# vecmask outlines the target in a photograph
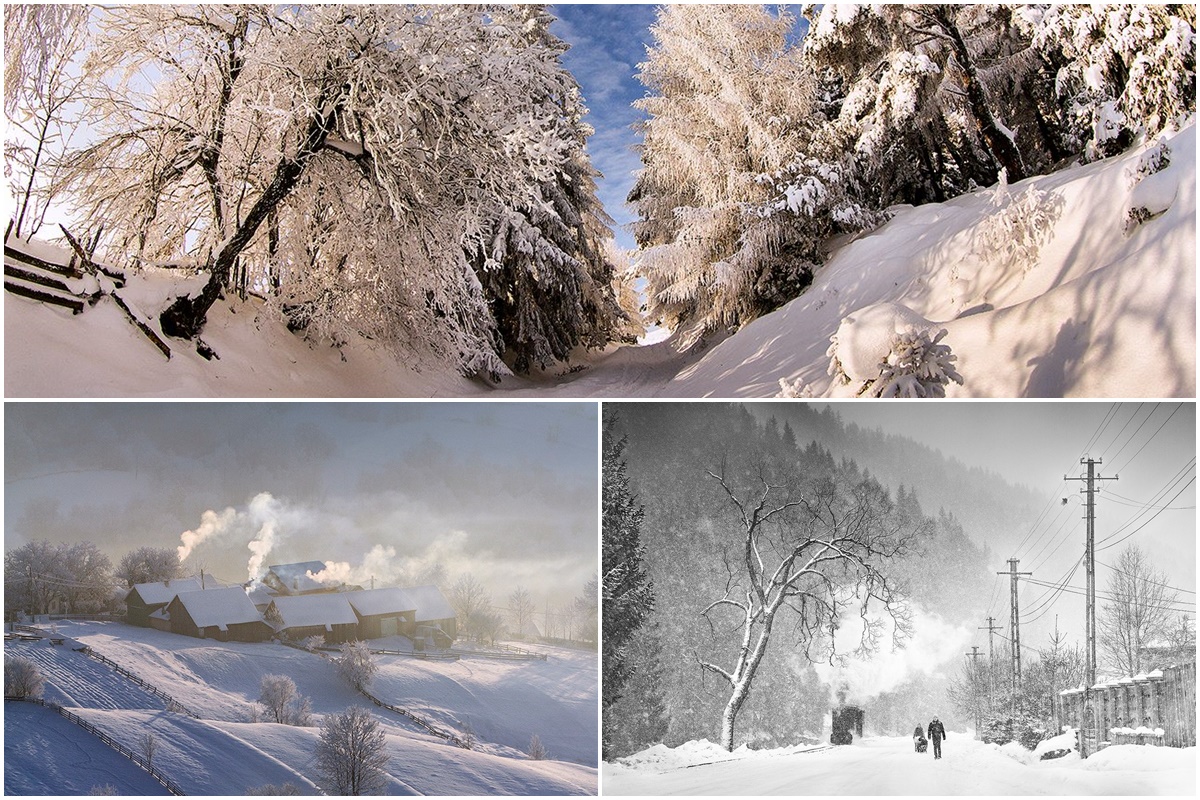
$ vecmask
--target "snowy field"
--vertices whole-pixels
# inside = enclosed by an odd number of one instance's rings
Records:
[[[359,396],[758,397],[778,395],[781,382],[817,397],[853,395],[853,387],[837,386],[828,373],[830,338],[843,327],[841,360],[878,363],[872,345],[890,336],[895,319],[917,317],[945,335],[965,383],[947,387],[951,397],[1194,397],[1196,392],[1195,123],[1170,140],[1170,166],[1138,181],[1136,172],[1147,146],[1107,160],[917,208],[899,208],[889,223],[838,248],[806,294],[722,340],[688,352],[678,338],[647,347],[623,347],[579,357],[574,373],[563,366],[531,378],[509,377],[497,388],[358,340],[339,349],[309,345],[291,334],[259,301],[215,306],[203,336],[221,358],[207,362],[179,341],[169,362],[106,301],[79,316],[10,294],[5,297],[5,392],[8,397],[134,396],[241,397]],[[153,319],[172,287],[164,278],[148,275],[123,291],[144,319]],[[1127,230],[1127,217],[1134,207],[1149,209],[1152,218]]]
[[[768,751],[739,750],[729,754],[710,742],[690,742],[672,750],[660,745],[603,767],[602,787],[605,795],[709,795],[720,796],[787,795],[838,796],[927,795],[1170,795],[1195,796],[1196,748],[1176,749],[1124,745],[1111,747],[1084,761],[1073,753],[1059,760],[1038,761],[1016,745],[1000,746],[981,743],[953,731],[943,746],[943,758],[935,762],[931,753],[914,754],[911,739],[904,737],[867,737],[845,747],[796,748]]]
[[[383,700],[418,714],[442,729],[461,734],[469,727],[478,742],[474,750],[463,750],[425,732],[405,718],[374,707],[335,675],[331,664],[317,655],[277,645],[209,642],[116,623],[59,623],[60,633],[89,646],[202,715],[202,720],[166,712],[159,699],[68,648],[8,641],[5,652],[35,658],[47,676],[46,698],[66,706],[132,749],[147,729],[157,731],[161,743],[154,764],[188,793],[235,795],[265,783],[293,783],[309,794],[317,793],[312,757],[320,729],[250,722],[262,675],[274,673],[292,676],[301,694],[310,697],[317,725],[322,715],[359,704],[372,710],[387,736],[390,759],[388,793],[451,795],[568,795],[597,793],[597,654],[545,646],[547,661],[492,661],[472,657],[451,663],[382,656],[372,691]],[[77,792],[80,787],[40,772],[36,744],[27,744],[23,719],[47,709],[20,707],[24,716],[6,714],[5,793],[55,794]],[[531,761],[524,753],[536,733],[549,751],[549,760]],[[82,739],[84,749],[94,744],[76,727]]]

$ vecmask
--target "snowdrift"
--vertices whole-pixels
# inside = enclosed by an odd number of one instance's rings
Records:
[[[897,316],[871,312],[880,304],[893,304],[947,332],[943,342],[955,353],[964,384],[948,383],[948,397],[1069,397],[1196,396],[1195,122],[1167,141],[1170,164],[1160,172],[1145,174],[1144,160],[1158,148],[1155,142],[1114,158],[1009,185],[1003,184],[940,204],[898,209],[888,223],[837,250],[807,293],[776,312],[750,324],[679,373],[660,394],[672,396],[772,396],[780,393],[780,381],[808,397],[854,396],[858,385],[837,385],[828,372],[830,338],[862,317],[868,320],[843,362],[878,364],[888,354],[879,341],[887,342],[895,331],[881,329]]]

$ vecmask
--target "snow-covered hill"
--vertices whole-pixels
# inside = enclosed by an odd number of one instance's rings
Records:
[[[471,658],[442,662],[383,656],[372,690],[382,700],[413,712],[443,729],[462,734],[469,727],[477,743],[468,751],[429,734],[401,716],[376,708],[335,675],[331,663],[317,655],[273,644],[216,643],[116,623],[60,623],[60,632],[105,656],[200,714],[201,720],[165,711],[158,699],[69,648],[39,643],[6,642],[6,653],[33,656],[47,675],[46,697],[68,707],[132,750],[147,730],[156,731],[161,743],[154,764],[189,794],[240,794],[257,785],[291,783],[315,794],[313,756],[319,729],[253,722],[251,714],[263,674],[286,674],[312,702],[315,720],[356,704],[370,708],[386,732],[390,757],[388,794],[595,794],[596,780],[598,668],[596,654],[546,647],[547,660],[499,661]],[[25,734],[20,724],[6,722],[6,792],[26,781],[51,793],[68,789],[40,784],[29,774],[39,769],[29,747],[15,745]],[[524,754],[535,733],[549,750],[549,760],[533,761]],[[90,681],[95,687],[85,693],[79,686]]]
[[[840,361],[874,366],[885,356],[895,320],[924,319],[931,331],[944,330],[964,384],[947,386],[948,397],[1071,397],[1196,396],[1196,234],[1195,123],[1168,140],[1169,166],[1153,174],[1145,168],[1156,142],[1117,157],[1004,186],[987,188],[942,204],[897,209],[889,223],[838,248],[806,294],[721,341],[688,351],[677,341],[580,355],[572,369],[562,366],[537,377],[508,377],[497,387],[465,379],[446,367],[394,353],[372,342],[355,341],[338,348],[310,345],[287,331],[278,317],[256,300],[217,304],[203,336],[221,358],[209,362],[179,341],[169,362],[106,301],[78,316],[22,297],[5,296],[5,392],[8,397],[85,396],[372,396],[745,397],[777,395],[782,387],[819,397],[854,395],[859,385],[838,385],[828,373],[830,339],[842,326]],[[168,278],[148,274],[132,281],[124,291],[144,319],[154,320],[170,287]]]
[[[854,796],[1069,795],[1195,795],[1196,748],[1178,749],[1128,745],[1112,746],[1084,761],[1073,753],[1061,759],[1041,761],[1012,742],[1002,747],[975,741],[966,734],[950,733],[940,761],[914,752],[911,739],[902,737],[867,737],[849,746],[753,751],[743,748],[730,755],[709,742],[690,742],[672,750],[661,745],[604,767],[604,795],[704,795],[727,796],[770,795]]]

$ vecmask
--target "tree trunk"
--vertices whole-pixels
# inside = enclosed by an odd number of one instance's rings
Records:
[[[967,96],[971,112],[979,132],[992,155],[1006,171],[1009,182],[1017,182],[1027,177],[1022,157],[1014,142],[999,126],[989,107],[983,86],[979,79],[968,49],[957,26],[950,18],[944,8],[938,7],[935,11],[939,25],[950,39],[955,59],[959,63],[960,83]]]
[[[194,338],[203,329],[208,311],[220,295],[230,276],[240,254],[253,238],[259,226],[293,190],[313,156],[322,148],[329,132],[329,123],[334,112],[330,110],[319,111],[309,119],[307,129],[295,156],[281,160],[278,164],[271,182],[252,207],[233,235],[224,243],[211,265],[209,278],[199,295],[178,297],[159,315],[163,332],[170,336],[187,339]],[[317,104],[318,110],[328,103],[328,90]]]

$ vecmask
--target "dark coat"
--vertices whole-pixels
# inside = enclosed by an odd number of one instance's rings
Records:
[[[929,738],[935,742],[939,742],[943,739],[947,738],[946,732],[942,724],[938,719],[934,721],[930,722],[926,729]]]
[[[922,726],[918,724],[915,728],[913,736],[914,739],[921,739],[925,738]]]

